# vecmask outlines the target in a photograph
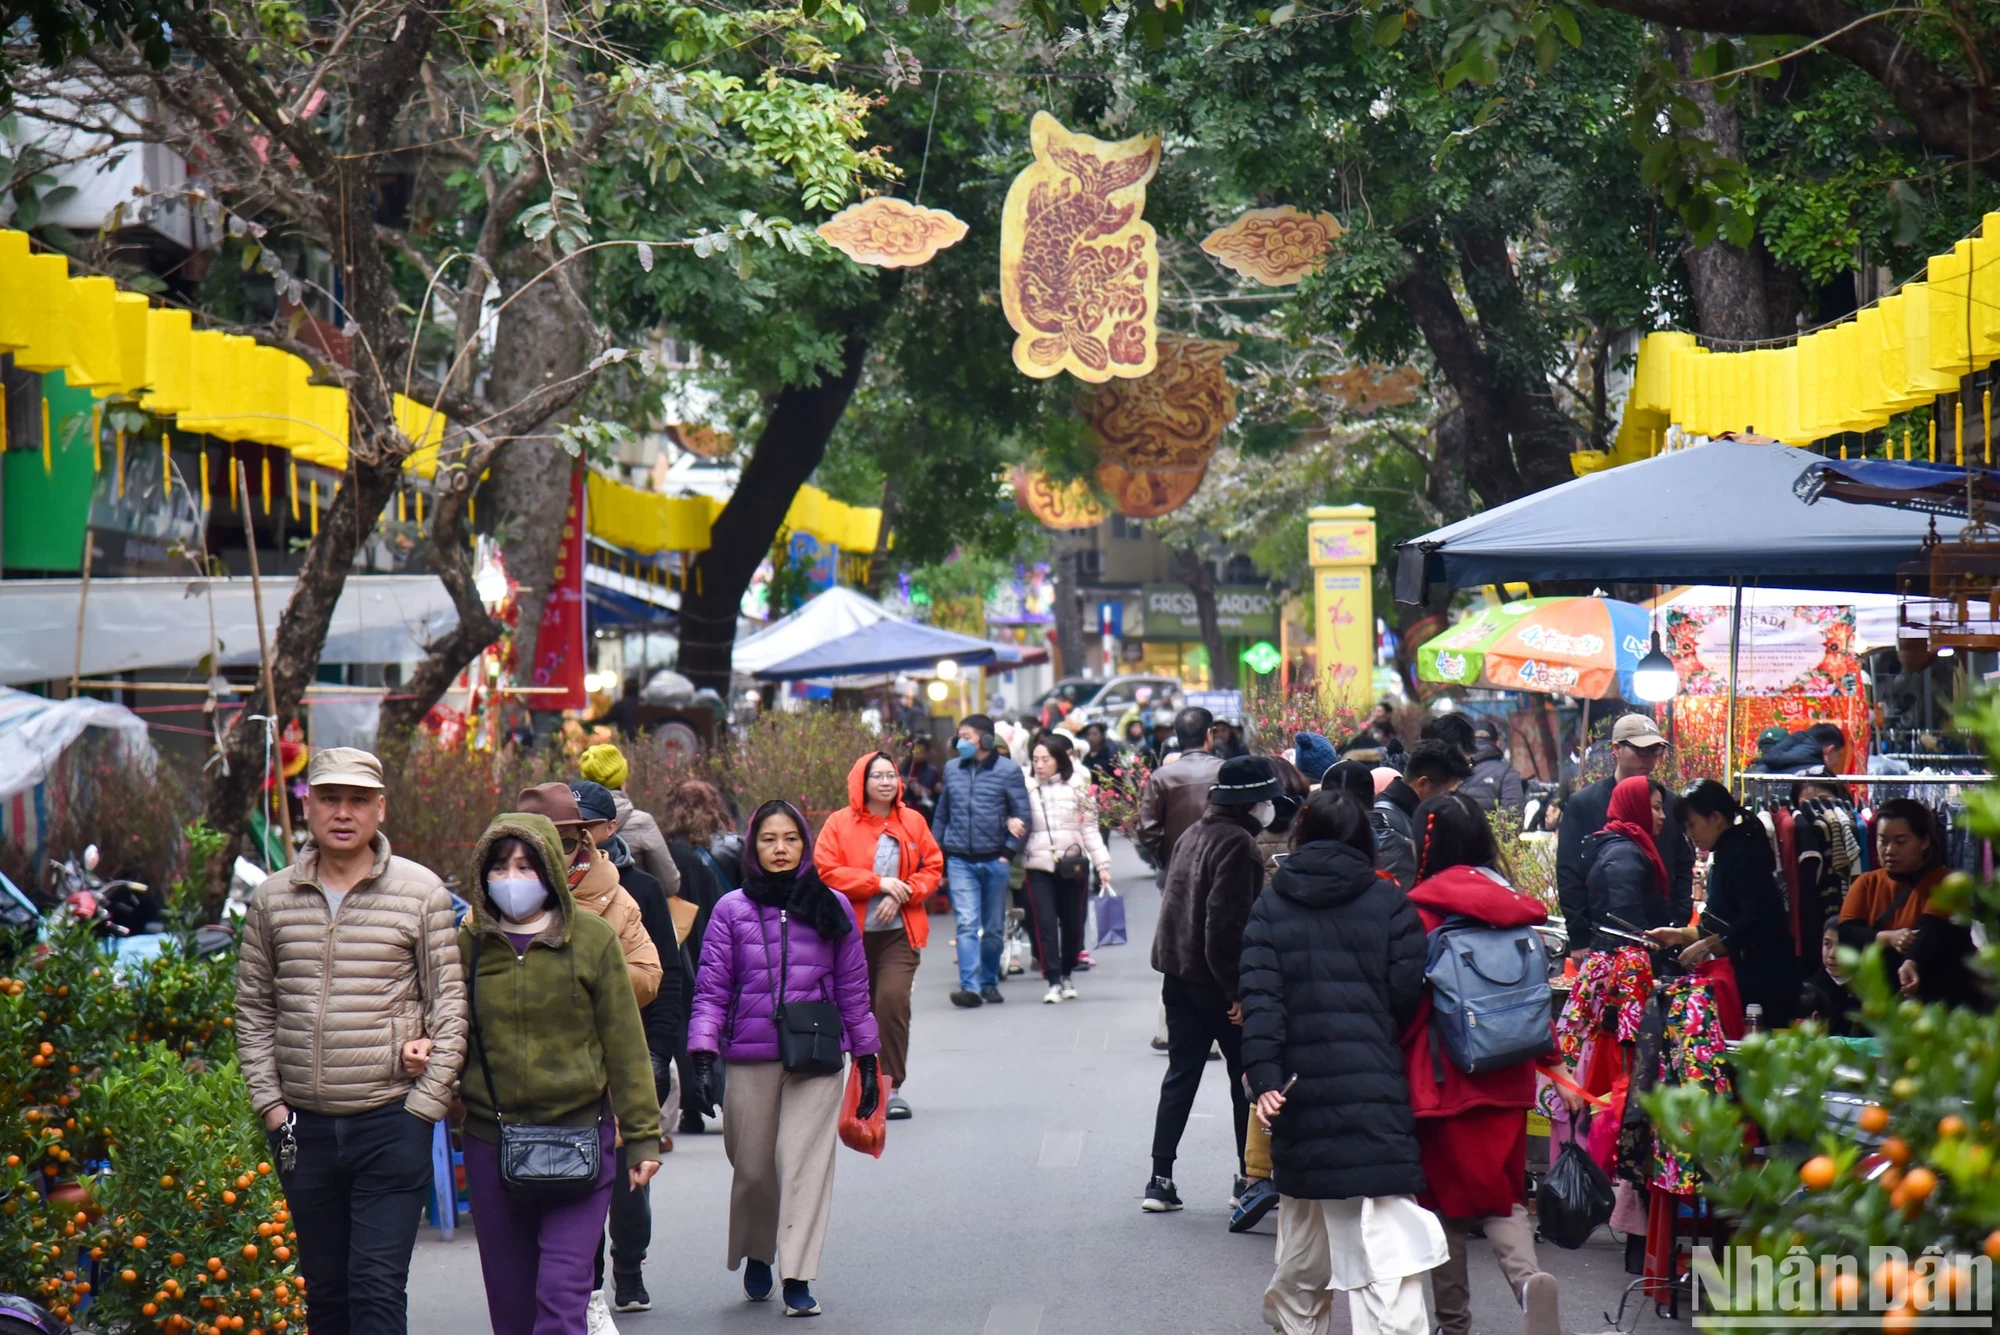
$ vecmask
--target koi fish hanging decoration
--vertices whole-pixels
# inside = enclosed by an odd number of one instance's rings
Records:
[[[1069,131],[1050,114],[1039,111],[1030,125],[1034,162],[1013,179],[1003,207],[1001,246],[1001,292],[1004,311],[1017,336],[1012,353],[1021,373],[1041,380],[1066,371],[1089,383],[1148,375],[1156,361],[1159,258],[1155,230],[1141,219],[1146,185],[1158,170],[1161,140],[1150,134],[1112,143]]]

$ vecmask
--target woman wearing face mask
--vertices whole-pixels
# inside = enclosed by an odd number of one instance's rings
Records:
[[[660,1165],[659,1107],[639,1011],[618,937],[604,921],[578,909],[567,886],[566,859],[556,827],[545,816],[516,812],[498,816],[474,849],[473,906],[459,934],[474,1044],[460,1086],[466,1109],[465,1163],[492,1329],[500,1335],[585,1335],[599,1238],[605,1228],[621,1137],[632,1190],[643,1187]],[[503,1183],[498,1152],[499,1118],[521,1124],[599,1127],[602,1173],[587,1195],[560,1201],[512,1195]]]
[[[1087,903],[1094,885],[1110,886],[1110,856],[1098,826],[1095,809],[1086,790],[1074,782],[1078,769],[1070,740],[1052,731],[1038,739],[1031,750],[1032,776],[1029,786],[1031,825],[1025,849],[1026,882],[1029,916],[1047,987],[1043,1002],[1052,1004],[1077,997],[1072,978],[1082,949]]]
[[[892,1120],[906,1120],[912,1113],[904,1097],[913,981],[929,931],[927,903],[943,877],[943,856],[923,817],[903,801],[904,784],[891,757],[875,751],[857,761],[849,774],[849,807],[832,814],[824,823],[814,850],[814,866],[827,885],[847,897],[862,920],[873,1010],[882,1037],[881,1070],[893,1083],[886,1116]]]
[[[784,1064],[775,1013],[781,988],[787,1002],[833,1002],[841,1015],[843,1049],[852,1054],[861,1078],[860,1117],[871,1117],[877,1102],[878,1029],[870,1005],[867,960],[852,907],[814,872],[809,826],[789,802],[771,801],[758,808],[750,822],[744,860],[744,885],[719,900],[709,924],[687,1042],[695,1065],[694,1103],[705,1113],[713,1111],[712,1073],[718,1054],[730,1067],[724,1098],[724,1145],[733,1169],[727,1265],[745,1268],[744,1293],[753,1303],[768,1300],[773,1290],[773,1263],[778,1262],[787,1316],[813,1316],[821,1310],[809,1287],[817,1273],[830,1207],[843,1076],[794,1072]]]
[[[1655,840],[1664,824],[1663,790],[1648,777],[1635,776],[1619,781],[1612,790],[1605,827],[1584,841],[1583,859],[1588,868],[1587,881],[1591,921],[1599,927],[1625,931],[1674,926],[1668,876]],[[1590,945],[1595,950],[1615,950],[1628,942],[1600,934]],[[1628,925],[1621,928],[1613,917]]]

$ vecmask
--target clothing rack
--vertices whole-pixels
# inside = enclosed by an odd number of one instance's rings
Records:
[[[1765,774],[1741,773],[1736,777],[1744,783],[1782,784],[1820,784],[1837,783],[1855,785],[1902,786],[1921,785],[1956,785],[1990,782],[1997,777],[1990,773],[1967,773],[1946,774],[1920,773],[1897,775],[1842,774],[1838,775],[1810,774]]]

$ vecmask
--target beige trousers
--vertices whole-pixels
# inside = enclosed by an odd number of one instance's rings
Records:
[[[1321,1207],[1332,1203],[1281,1196],[1278,1211],[1278,1231],[1275,1273],[1263,1299],[1263,1320],[1279,1335],[1327,1335],[1332,1326],[1334,1291],[1329,1286],[1333,1265],[1327,1219]],[[1346,1291],[1352,1335],[1431,1335],[1429,1271],[1389,1278]]]
[[[1517,1202],[1509,1216],[1489,1216],[1477,1219],[1443,1219],[1450,1259],[1431,1273],[1437,1322],[1441,1335],[1468,1335],[1471,1326],[1466,1231],[1475,1225],[1481,1227],[1505,1279],[1515,1306],[1521,1305],[1522,1290],[1528,1279],[1540,1271],[1534,1244],[1534,1230],[1525,1207]]]
[[[775,1265],[780,1279],[815,1280],[829,1219],[841,1096],[845,1087],[845,1075],[800,1076],[787,1073],[780,1061],[729,1063],[723,1109],[724,1150],[733,1168],[728,1241],[728,1268],[735,1271],[746,1257]]]

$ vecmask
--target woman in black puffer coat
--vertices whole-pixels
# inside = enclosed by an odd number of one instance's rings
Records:
[[[1423,1276],[1447,1257],[1446,1242],[1438,1220],[1414,1200],[1425,1186],[1399,1037],[1423,996],[1426,941],[1417,910],[1393,881],[1377,875],[1367,816],[1345,793],[1321,791],[1310,799],[1295,823],[1295,850],[1255,902],[1244,936],[1239,985],[1245,1070],[1261,1120],[1271,1127],[1275,1185],[1280,1193],[1278,1263],[1264,1302],[1265,1321],[1284,1335],[1325,1330],[1333,1290],[1347,1291],[1353,1331],[1417,1335],[1428,1327]]]

